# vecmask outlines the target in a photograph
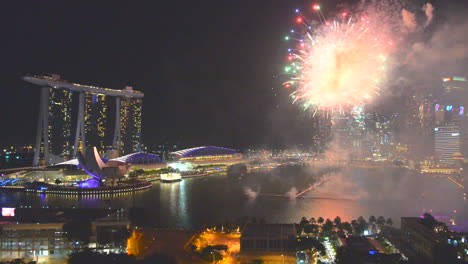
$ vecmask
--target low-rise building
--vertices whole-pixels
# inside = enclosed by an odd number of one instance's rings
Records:
[[[129,224],[126,218],[122,216],[121,211],[114,212],[105,217],[96,218],[91,220],[91,230],[89,240],[89,244],[85,245],[80,242],[67,239],[66,232],[63,227],[70,219],[69,217],[74,214],[83,214],[90,213],[82,209],[76,209],[75,213],[70,210],[66,212],[55,209],[45,208],[42,211],[37,208],[18,208],[18,215],[11,215],[2,217],[0,225],[0,260],[8,260],[20,258],[36,261],[40,263],[61,262],[65,262],[71,252],[82,247],[87,247],[105,252],[126,252],[126,239],[125,235]],[[31,213],[37,213],[36,221],[31,217]]]
[[[401,227],[402,239],[404,243],[420,256],[424,258],[426,263],[456,263],[449,260],[456,260],[456,249],[447,243],[447,228],[445,224],[438,222],[429,214],[425,214],[424,217],[401,217]]]

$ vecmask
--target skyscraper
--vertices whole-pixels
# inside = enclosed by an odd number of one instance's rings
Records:
[[[91,93],[85,93],[85,104],[84,123],[84,127],[86,135],[86,147],[97,147],[99,152],[104,153],[106,145],[105,142],[106,137],[110,130],[108,126],[108,101],[105,99],[107,98],[105,94]]]
[[[33,166],[38,166],[42,152],[46,165],[57,163],[64,159],[76,156],[78,151],[84,151],[88,148],[97,147],[102,154],[106,151],[107,141],[110,145],[110,133],[113,132],[113,137],[112,145],[116,153],[123,153],[127,154],[141,150],[141,122],[142,100],[144,94],[129,87],[124,90],[118,90],[78,84],[63,80],[57,75],[50,76],[25,76],[23,80],[41,86],[40,106],[36,142],[36,150],[34,156]],[[78,97],[78,105],[73,144],[71,140],[72,93],[76,93]],[[111,97],[115,102],[115,114],[113,131],[108,126],[110,122],[108,111]]]
[[[444,163],[453,163],[453,160],[449,161],[447,155],[450,154],[450,159],[453,159],[453,151],[457,150],[456,154],[461,152],[464,156],[468,156],[468,118],[465,109],[468,99],[468,86],[465,77],[455,77],[451,78],[443,78],[442,86],[443,90],[439,98],[434,106],[435,140],[436,147],[435,145],[436,156]],[[458,144],[456,147],[452,144]],[[448,134],[452,135],[449,138]],[[446,132],[439,132],[441,131],[448,131]],[[442,144],[448,144],[445,146]]]
[[[52,88],[49,88],[48,113],[48,125],[47,129],[49,144],[49,151],[52,155],[59,156],[66,156],[70,155],[71,149],[71,109],[72,91],[60,90]]]
[[[453,159],[455,154],[460,152],[460,134],[458,126],[443,126],[434,128],[435,149],[436,159],[440,160],[443,163],[452,164],[455,163]]]
[[[141,131],[142,117],[142,98],[126,98],[121,98],[120,103],[120,116],[121,138],[121,150],[122,154],[126,154],[142,150],[141,149],[141,139],[142,135]]]

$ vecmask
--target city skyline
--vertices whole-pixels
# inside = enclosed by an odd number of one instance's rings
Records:
[[[2,130],[0,145],[30,143],[34,142],[36,116],[29,114],[38,110],[38,90],[20,80],[21,76],[29,73],[49,75],[55,73],[62,75],[64,79],[99,86],[120,88],[131,86],[144,92],[148,98],[144,103],[142,136],[144,144],[175,143],[198,145],[221,145],[243,147],[254,145],[268,145],[274,143],[287,146],[307,144],[313,141],[311,134],[315,133],[313,118],[292,106],[287,94],[281,87],[281,81],[275,77],[281,71],[285,45],[281,40],[294,17],[288,15],[293,7],[305,5],[300,1],[273,1],[269,6],[262,3],[205,3],[201,5],[185,1],[183,6],[167,3],[146,6],[126,5],[126,12],[121,12],[122,3],[115,2],[114,8],[98,4],[90,8],[85,4],[72,5],[29,2],[21,4],[9,4],[18,21],[17,29],[6,31],[5,48],[18,47],[8,54],[5,62],[12,66],[1,73],[6,85],[15,89],[4,89],[6,99],[0,106],[1,112],[15,114],[5,115],[3,121],[16,129]],[[465,6],[457,1],[450,1],[446,4],[434,3],[437,12],[433,28],[428,29],[426,35],[436,32],[457,16]],[[433,84],[442,77],[465,74],[447,66],[447,73],[441,70],[430,78],[418,78],[413,81]],[[339,1],[331,1],[323,6],[322,10],[333,10]],[[62,41],[45,44],[57,34],[62,34]],[[77,18],[85,11],[90,15],[85,22]],[[178,10],[179,14],[173,15],[161,10]],[[26,36],[35,36],[29,41],[24,41]],[[42,34],[34,33],[38,29],[43,29]],[[76,41],[75,36],[80,36],[81,41]],[[344,1],[346,5],[356,1]],[[32,95],[25,98],[24,93]],[[460,58],[464,64],[466,58]]]

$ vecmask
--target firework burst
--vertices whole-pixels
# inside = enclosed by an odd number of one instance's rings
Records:
[[[288,63],[283,69],[289,78],[282,86],[292,90],[291,96],[294,103],[300,103],[304,109],[311,109],[314,114],[318,111],[333,112],[343,112],[350,108],[363,105],[369,102],[379,94],[379,88],[385,77],[387,70],[387,59],[394,47],[392,39],[379,21],[373,21],[370,15],[351,16],[346,12],[342,12],[337,19],[328,21],[320,10],[320,6],[314,4],[313,8],[316,19],[320,22],[315,22],[302,14],[296,9],[297,16],[295,20],[298,26],[289,33],[284,39],[293,45],[288,51],[287,59]]]

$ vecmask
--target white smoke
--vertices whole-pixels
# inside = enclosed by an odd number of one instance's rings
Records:
[[[285,195],[289,197],[292,201],[293,200],[297,198],[297,189],[296,187],[292,187]]]
[[[425,13],[427,19],[424,25],[424,27],[427,27],[431,22],[433,18],[433,14],[434,8],[432,4],[430,3],[425,3],[427,4],[423,5],[422,9]]]
[[[253,200],[257,198],[259,192],[256,192],[251,189],[253,188],[245,187],[244,188],[244,192],[247,196],[249,199]]]
[[[417,27],[416,18],[415,19],[415,14],[405,9],[402,9],[401,13],[402,19],[402,32],[406,33],[410,33],[415,31]]]

